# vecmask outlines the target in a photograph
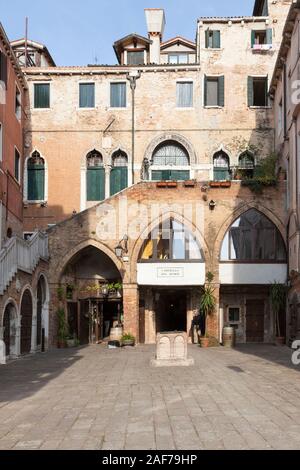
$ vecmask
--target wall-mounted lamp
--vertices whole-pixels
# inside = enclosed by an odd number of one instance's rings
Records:
[[[129,238],[128,235],[124,235],[123,239],[120,241],[118,245],[115,249],[115,254],[120,260],[123,256],[123,253],[128,253],[128,242]]]
[[[216,202],[212,200],[209,202],[209,207],[212,212],[214,210],[216,206]]]

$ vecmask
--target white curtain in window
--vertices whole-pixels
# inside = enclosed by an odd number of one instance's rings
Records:
[[[177,107],[192,107],[193,105],[193,83],[191,82],[179,82],[181,83],[177,83]]]

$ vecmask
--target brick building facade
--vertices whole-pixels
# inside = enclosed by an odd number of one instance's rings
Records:
[[[252,17],[198,18],[195,42],[179,37],[164,41],[165,12],[159,9],[146,9],[148,38],[132,33],[114,43],[118,65],[92,65],[85,67],[57,67],[46,61],[23,68],[28,90],[24,149],[24,232],[33,233],[38,229],[48,229],[51,259],[49,267],[50,297],[49,344],[55,347],[57,339],[57,309],[64,309],[70,332],[76,334],[82,343],[96,342],[108,336],[111,327],[122,319],[125,331],[132,332],[140,342],[154,343],[157,331],[186,330],[191,338],[191,322],[199,307],[201,292],[208,273],[212,273],[217,306],[208,323],[208,332],[215,342],[220,342],[223,324],[235,325],[239,342],[269,342],[275,339],[274,319],[270,304],[270,283],[286,283],[288,267],[285,222],[285,180],[275,183],[275,179],[284,179],[277,165],[268,187],[256,181],[268,161],[274,167],[274,116],[268,90],[282,38],[282,32],[291,1],[256,0]],[[18,54],[23,45],[17,42]]]

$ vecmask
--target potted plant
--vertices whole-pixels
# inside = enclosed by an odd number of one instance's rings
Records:
[[[209,272],[206,278],[206,285],[202,289],[202,294],[200,304],[200,314],[204,316],[205,320],[205,332],[204,336],[201,336],[200,341],[201,347],[206,348],[209,346],[209,340],[207,320],[208,316],[214,312],[216,304],[216,299],[214,295],[214,289],[212,285],[212,282],[214,278],[213,274]]]
[[[177,181],[170,181],[168,182],[167,183],[167,187],[172,188],[177,188],[178,184]]]
[[[156,183],[156,186],[159,188],[163,188],[167,187],[167,182],[165,181],[160,181]]]
[[[185,181],[184,182],[184,186],[187,187],[195,187],[196,185],[196,180],[187,180]]]
[[[135,344],[135,338],[132,334],[128,333],[126,333],[122,336],[121,341],[122,345],[125,346],[129,346],[133,347]]]
[[[229,179],[228,181],[224,181],[220,183],[220,186],[224,188],[230,188],[231,186],[231,182]]]
[[[279,316],[281,309],[285,308],[286,300],[286,289],[285,285],[275,282],[271,285],[270,294],[270,298],[272,309],[274,316],[275,331],[276,343],[281,345],[285,344],[285,338],[281,334],[280,320]]]
[[[116,282],[114,285],[114,289],[116,290],[117,294],[117,295],[120,299],[122,296],[122,292],[123,286],[121,282]]]
[[[59,308],[57,312],[58,322],[58,329],[57,333],[58,339],[58,348],[65,348],[66,346],[66,341],[68,333],[68,327],[65,318],[65,312],[63,308]]]

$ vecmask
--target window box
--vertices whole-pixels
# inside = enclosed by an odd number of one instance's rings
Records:
[[[231,186],[231,181],[223,181],[225,182],[220,182],[220,187],[225,188],[230,188]]]
[[[217,188],[221,186],[221,182],[213,181],[212,181],[209,183],[211,188]]]
[[[171,182],[167,182],[167,187],[172,188],[177,188],[178,184],[176,181],[169,181]]]
[[[186,180],[188,181],[184,181],[184,186],[187,187],[195,187],[196,185],[196,180]]]
[[[167,182],[163,181],[159,182],[157,182],[156,186],[159,188],[163,188],[167,187]]]

